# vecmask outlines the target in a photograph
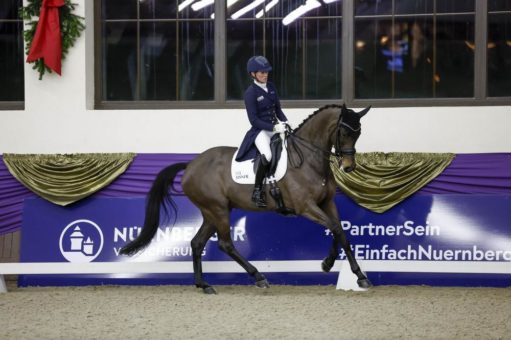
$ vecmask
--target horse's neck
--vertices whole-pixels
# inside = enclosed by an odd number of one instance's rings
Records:
[[[304,161],[320,175],[323,177],[329,168],[329,154],[332,147],[331,136],[334,132],[338,116],[334,111],[329,110],[328,112],[320,112],[309,119],[297,132],[298,137],[305,140],[313,146],[312,148],[309,147],[301,148],[304,154]]]
[[[335,129],[335,125],[338,115],[333,109],[328,109],[323,112],[320,112],[313,117],[301,127],[297,134],[301,138],[320,148],[325,151],[330,151],[332,147],[331,136]]]

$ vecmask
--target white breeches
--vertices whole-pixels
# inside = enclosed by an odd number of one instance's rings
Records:
[[[263,130],[261,131],[260,131],[255,140],[255,144],[260,153],[265,156],[265,157],[268,162],[271,161],[272,155],[270,145],[271,139],[275,132],[268,131],[264,130]]]

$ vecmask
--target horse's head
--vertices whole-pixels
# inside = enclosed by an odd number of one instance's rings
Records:
[[[370,106],[359,112],[356,112],[351,109],[348,109],[343,103],[341,110],[332,142],[335,148],[335,154],[339,159],[339,165],[341,169],[347,173],[351,172],[356,168],[355,155],[356,151],[355,144],[361,133],[361,126],[360,119],[369,111]]]

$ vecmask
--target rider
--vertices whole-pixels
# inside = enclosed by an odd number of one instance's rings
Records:
[[[253,79],[253,83],[246,90],[244,96],[245,105],[250,123],[252,127],[246,134],[237,154],[236,160],[241,161],[254,158],[256,157],[256,147],[261,156],[255,174],[255,183],[252,200],[258,207],[266,207],[266,196],[263,187],[263,182],[265,177],[272,157],[272,153],[270,147],[270,141],[272,136],[277,133],[284,133],[288,125],[288,121],[281,108],[280,103],[275,86],[270,82],[268,82],[268,74],[272,69],[268,60],[263,56],[252,56],[247,63],[247,71]]]

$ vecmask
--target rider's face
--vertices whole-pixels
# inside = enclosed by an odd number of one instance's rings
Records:
[[[258,72],[253,73],[254,76],[259,83],[266,83],[268,79],[268,72],[260,71],[256,71]]]

